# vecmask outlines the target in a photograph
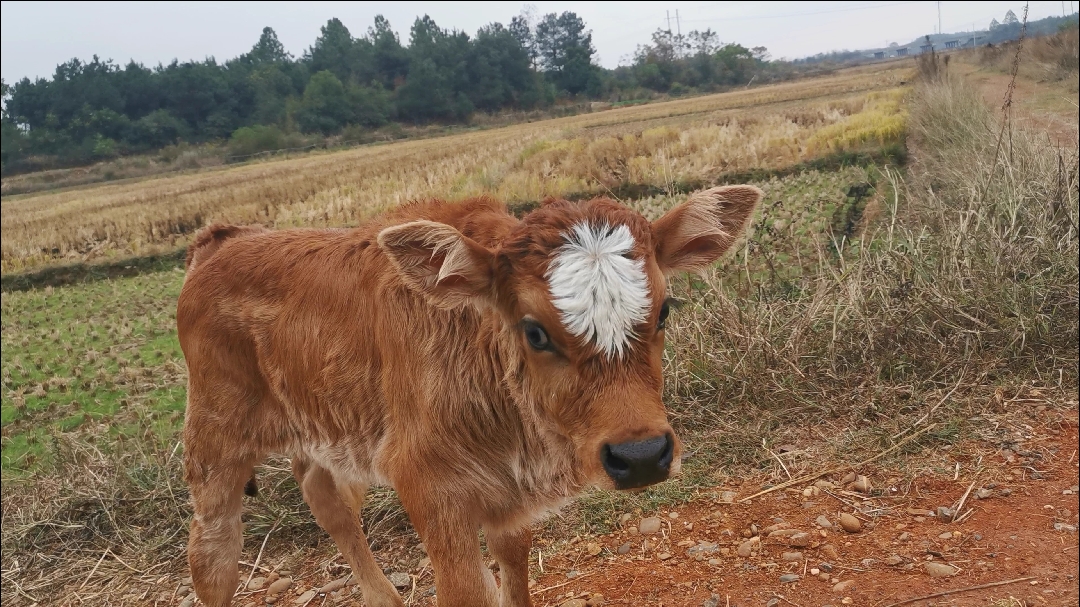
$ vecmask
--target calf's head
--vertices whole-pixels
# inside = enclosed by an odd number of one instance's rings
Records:
[[[669,425],[662,399],[662,358],[665,324],[672,303],[667,297],[667,277],[678,272],[703,270],[720,258],[744,231],[763,194],[753,186],[724,186],[700,192],[651,223],[638,213],[606,198],[583,202],[551,201],[526,216],[508,236],[489,249],[446,224],[420,220],[384,229],[378,239],[407,284],[440,308],[455,309],[469,306],[497,315],[514,354],[506,378],[518,401],[529,408],[534,419],[570,441],[581,478],[607,488],[630,489],[658,483],[679,470],[681,445]]]

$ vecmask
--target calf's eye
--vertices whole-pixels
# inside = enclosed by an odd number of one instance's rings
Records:
[[[668,300],[665,300],[660,310],[658,319],[657,324],[657,330],[664,330],[666,326],[666,321],[670,312],[670,305]]]
[[[539,324],[533,321],[525,321],[523,329],[527,341],[532,348],[538,351],[548,350],[550,346],[550,341],[547,334]]]

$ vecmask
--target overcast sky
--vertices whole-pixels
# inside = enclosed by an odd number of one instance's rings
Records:
[[[406,45],[412,20],[426,12],[442,27],[461,29],[473,35],[480,26],[495,21],[506,23],[527,5],[518,2],[4,2],[0,6],[0,69],[5,82],[12,83],[22,78],[51,77],[56,65],[74,57],[87,60],[94,55],[124,64],[131,58],[148,66],[212,56],[222,61],[250,50],[265,25],[274,28],[286,49],[298,57],[311,45],[328,18],[339,17],[356,37],[364,34],[377,13],[385,15]],[[672,30],[714,29],[723,41],[768,48],[773,57],[795,58],[833,50],[878,47],[892,41],[907,42],[937,29],[939,3],[944,32],[985,28],[992,18],[1000,20],[1009,8],[1021,17],[1023,1],[939,2],[885,1],[871,2],[779,1],[759,2],[532,2],[536,15],[573,10],[591,27],[600,65],[610,68],[627,62],[637,45],[648,41],[655,28],[666,27],[669,12]],[[1053,1],[1031,1],[1030,19],[1059,15],[1076,3]]]

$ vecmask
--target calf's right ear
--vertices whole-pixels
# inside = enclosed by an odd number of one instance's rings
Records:
[[[449,225],[421,220],[383,229],[378,235],[377,242],[390,259],[408,287],[419,293],[435,306],[445,309],[454,309],[469,305],[483,307],[491,296],[494,254]]]
[[[683,271],[700,271],[717,261],[738,239],[748,226],[763,196],[763,192],[756,187],[748,185],[736,185],[711,188],[692,195],[689,200],[672,209],[651,224],[656,250],[657,261],[662,271],[667,274]]]

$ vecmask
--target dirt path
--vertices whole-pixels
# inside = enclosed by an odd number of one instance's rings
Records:
[[[1078,117],[1077,94],[1069,90],[1066,82],[1038,82],[1021,74],[1016,80],[1013,96],[1013,118],[1020,124],[1046,132],[1055,144],[1061,146],[1076,146],[1078,141]],[[1008,74],[966,64],[960,64],[964,77],[977,86],[987,103],[996,108],[1002,108],[1011,78]]]
[[[1050,440],[988,453],[983,448],[969,451],[987,456],[958,522],[946,523],[930,511],[955,504],[971,484],[963,475],[955,482],[949,474],[918,477],[904,486],[870,475],[871,484],[882,489],[866,494],[820,483],[794,487],[742,504],[737,501],[760,488],[755,484],[726,488],[737,496],[734,503],[701,500],[659,515],[662,525],[659,533],[645,535],[631,527],[605,537],[579,540],[559,558],[548,559],[533,596],[538,605],[558,605],[572,598],[586,598],[601,592],[609,604],[683,606],[722,605],[886,605],[933,593],[1019,578],[1032,579],[998,587],[952,595],[932,602],[936,605],[986,605],[989,601],[1014,597],[1029,605],[1077,605],[1077,427],[1073,423]],[[840,513],[856,516],[862,529],[852,534],[838,527]],[[980,465],[977,461],[965,461],[961,470]],[[636,517],[626,524],[643,524]],[[601,553],[589,557],[599,544]],[[790,529],[806,535],[790,536]]]
[[[970,441],[922,454],[906,473],[874,468],[859,469],[870,487],[837,474],[767,494],[745,503],[739,501],[763,489],[762,478],[745,480],[738,485],[716,487],[690,503],[657,513],[623,513],[618,530],[606,535],[565,538],[540,535],[535,544],[545,552],[542,561],[534,560],[532,594],[536,607],[591,607],[597,605],[680,607],[871,605],[993,605],[999,607],[1078,605],[1078,428],[1075,408],[1050,417],[1048,424],[1033,430],[1034,422],[1013,424],[979,441]],[[274,571],[262,585],[282,575],[294,577],[293,585],[272,600],[281,605],[363,605],[353,585],[339,590],[326,585],[346,574],[339,555],[328,562],[307,562],[301,571]],[[431,567],[413,535],[377,549],[377,557],[398,582],[409,605],[436,606]],[[243,593],[237,604],[253,607],[268,604],[265,588]],[[954,523],[942,519],[937,508],[953,506],[971,489]],[[176,605],[186,593],[182,579],[180,591],[156,604]],[[928,600],[906,601],[942,592],[952,593]],[[1009,582],[972,591],[967,588]]]

